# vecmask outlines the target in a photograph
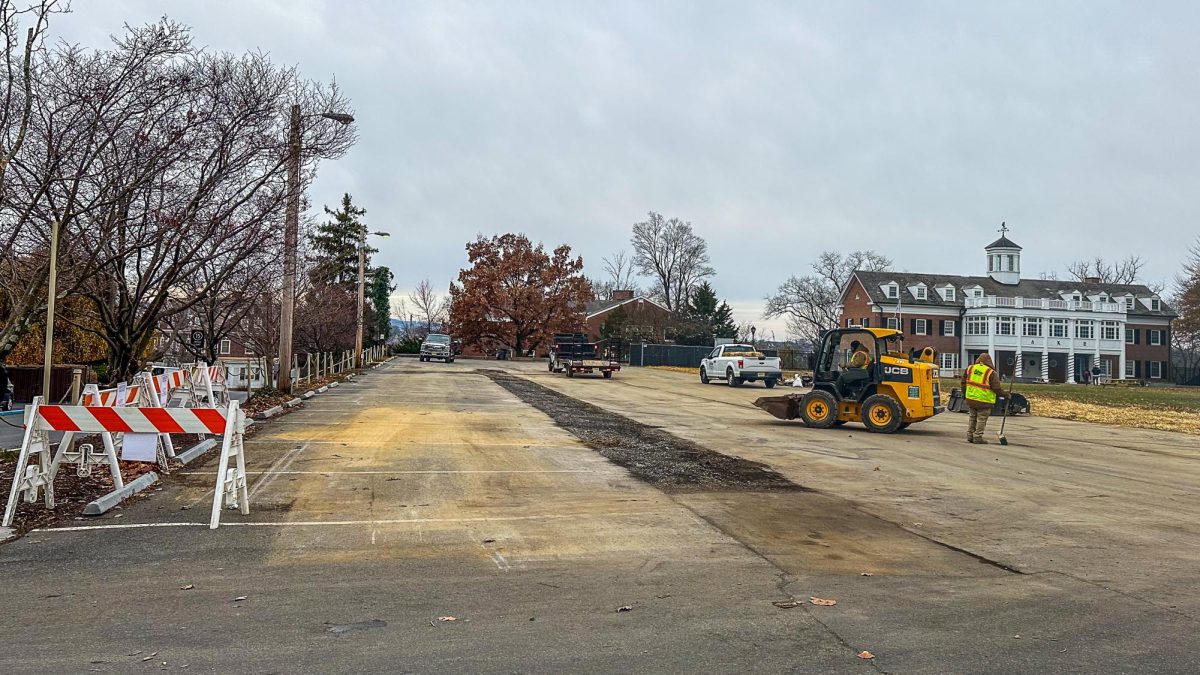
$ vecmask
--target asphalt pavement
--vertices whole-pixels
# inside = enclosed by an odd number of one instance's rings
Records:
[[[762,391],[703,386],[679,375],[631,368],[610,380],[550,376],[542,365],[462,361],[450,364],[397,361],[261,427],[247,443],[252,513],[225,512],[221,530],[205,528],[214,478],[211,464],[174,472],[160,490],[113,513],[0,545],[5,625],[0,672],[304,672],[1196,672],[1198,573],[1194,438],[1027,418],[1010,430],[1018,446],[978,448],[957,442],[959,419],[943,417],[888,439],[852,429],[821,433],[776,421],[748,404]],[[790,491],[658,489],[606,459],[598,450],[615,439],[579,439],[481,371],[498,367],[711,450],[764,463],[804,488]]]

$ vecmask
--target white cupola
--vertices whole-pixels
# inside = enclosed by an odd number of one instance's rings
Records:
[[[1017,285],[1020,280],[1020,257],[1021,247],[1010,240],[1005,236],[1008,229],[1003,222],[1000,231],[1002,236],[986,247],[988,276],[1000,283],[1008,285]]]

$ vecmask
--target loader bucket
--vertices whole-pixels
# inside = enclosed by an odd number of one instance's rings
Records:
[[[755,406],[764,410],[779,419],[786,420],[791,420],[799,417],[800,402],[803,398],[803,394],[789,394],[789,395],[769,397],[760,397],[753,402]]]

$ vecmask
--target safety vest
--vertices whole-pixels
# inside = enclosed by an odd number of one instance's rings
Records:
[[[968,376],[965,395],[967,399],[992,404],[996,403],[997,395],[989,386],[993,368],[977,363],[971,366]]]

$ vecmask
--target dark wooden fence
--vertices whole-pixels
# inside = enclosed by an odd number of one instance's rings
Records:
[[[33,397],[42,394],[43,366],[8,366],[9,375],[14,386],[14,403],[30,403]],[[82,384],[91,381],[91,374],[89,366],[67,365],[53,366],[51,372],[51,393],[49,401],[58,403],[70,390],[72,370],[77,368],[82,370]]]

